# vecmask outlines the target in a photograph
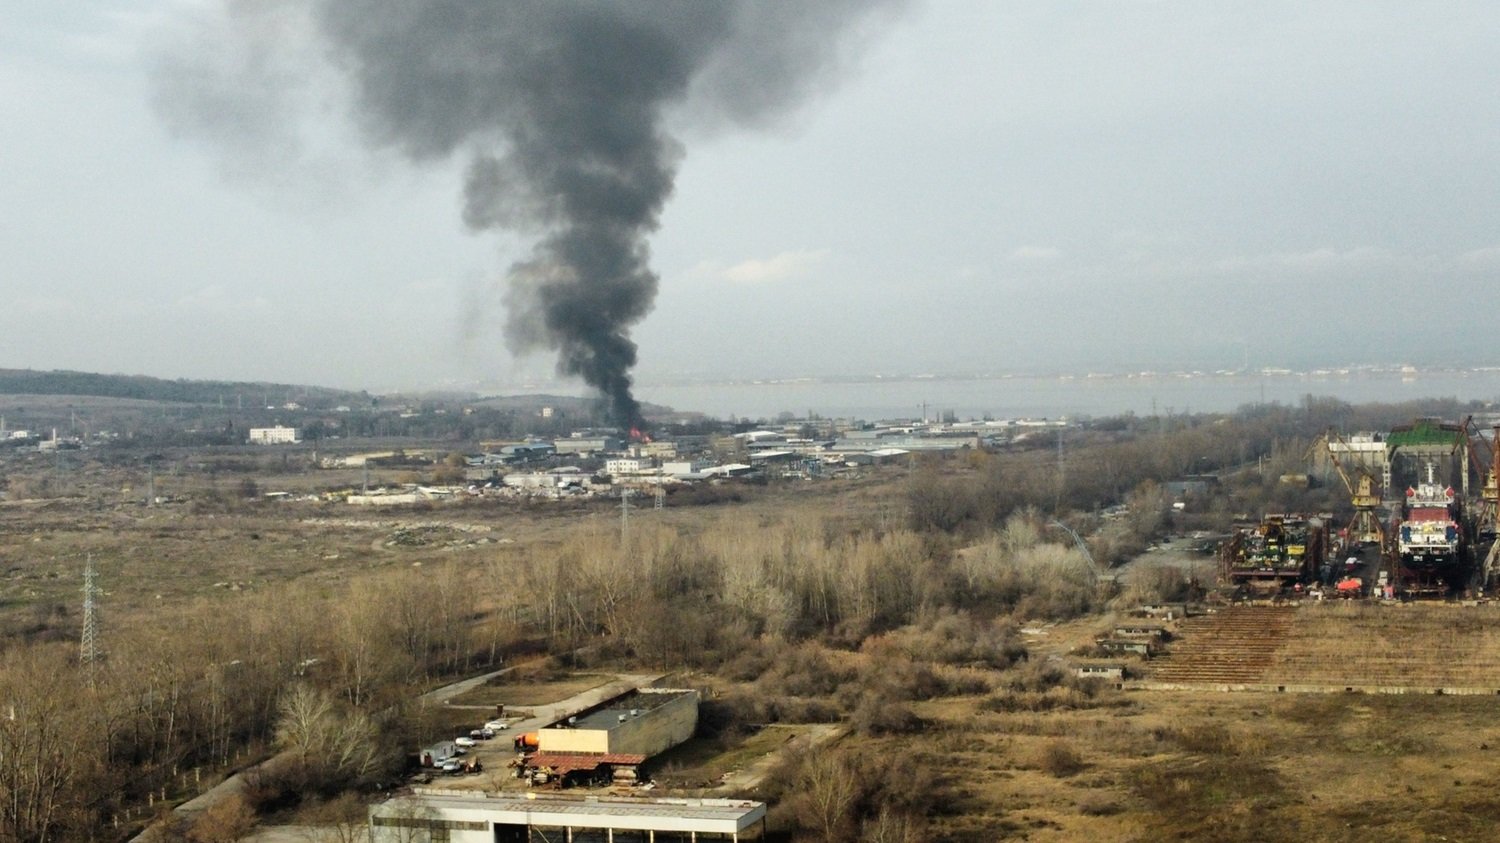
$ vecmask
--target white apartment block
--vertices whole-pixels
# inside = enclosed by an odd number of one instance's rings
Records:
[[[301,441],[300,430],[296,428],[277,425],[269,428],[250,428],[248,436],[249,444],[261,444],[265,445],[280,444],[293,444]]]

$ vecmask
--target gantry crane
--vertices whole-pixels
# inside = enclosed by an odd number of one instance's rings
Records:
[[[1500,520],[1500,469],[1500,448],[1496,445],[1500,436],[1500,425],[1495,426],[1493,430],[1495,437],[1490,440],[1488,465],[1480,458],[1476,444],[1484,441],[1470,415],[1465,421],[1466,442],[1468,462],[1475,475],[1483,479],[1478,506],[1474,510],[1476,534],[1482,539],[1493,539],[1496,535],[1497,524]]]
[[[1374,478],[1362,465],[1357,468],[1358,478],[1352,481],[1332,446],[1335,441],[1342,443],[1342,439],[1331,429],[1323,439],[1328,456],[1349,494],[1354,513],[1348,528],[1348,540],[1359,545],[1372,545],[1383,546],[1385,535],[1377,510],[1382,501]]]

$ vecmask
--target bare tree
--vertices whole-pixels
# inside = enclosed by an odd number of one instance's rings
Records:
[[[797,778],[798,802],[797,817],[802,825],[816,833],[825,843],[834,843],[850,839],[850,832],[855,821],[854,812],[862,791],[857,771],[842,752],[815,752],[804,758]]]
[[[85,798],[86,776],[99,762],[97,745],[88,739],[92,731],[89,713],[77,704],[80,689],[76,673],[58,658],[55,649],[32,648],[8,655],[0,672],[0,839],[45,843],[58,837],[67,821],[77,819]]]

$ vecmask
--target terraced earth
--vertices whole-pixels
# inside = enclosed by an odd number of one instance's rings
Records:
[[[1289,632],[1294,625],[1297,609],[1288,607],[1234,606],[1212,614],[1190,617],[1181,622],[1166,656],[1155,663],[1152,678],[1157,682],[1230,684],[1266,682],[1266,674],[1287,642]]]
[[[1178,628],[1166,654],[1148,665],[1149,681],[1176,684],[1284,686],[1289,687],[1427,692],[1500,693],[1500,605],[1436,603],[1382,604],[1312,604],[1301,607],[1233,606],[1213,614],[1187,618]]]

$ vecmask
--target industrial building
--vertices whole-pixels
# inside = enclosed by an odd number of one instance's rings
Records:
[[[539,731],[538,754],[572,754],[587,753],[653,756],[689,739],[697,727],[699,695],[696,690],[647,688],[620,696],[591,711],[570,718],[564,723]]]
[[[605,461],[605,473],[613,476],[641,474],[654,468],[651,459],[631,458],[614,458]]]
[[[684,798],[649,799],[539,794],[494,794],[421,788],[370,807],[370,838],[372,843],[409,843],[414,840],[453,843],[542,843],[546,841],[568,841],[572,843],[685,843],[757,840],[764,836],[766,811],[765,803],[740,800]]]
[[[577,435],[568,438],[555,440],[553,446],[555,455],[615,453],[622,451],[625,443],[617,436],[587,436]]]

